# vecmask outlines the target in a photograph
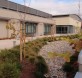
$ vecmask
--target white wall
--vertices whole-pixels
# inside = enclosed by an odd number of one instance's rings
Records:
[[[20,13],[15,11],[5,9],[1,9],[0,7],[0,17],[7,18],[11,18],[20,19],[24,19],[24,13]],[[25,20],[28,21],[32,21],[38,23],[40,22],[45,23],[54,24],[56,22],[54,20],[50,19],[37,16],[28,14],[25,14]]]
[[[44,35],[44,24],[42,23],[38,23],[37,28],[37,34],[36,32],[37,36],[41,36]]]
[[[8,34],[6,27],[6,23],[8,22],[0,20],[0,38],[5,38],[9,35]]]
[[[28,14],[25,14],[25,20],[25,21],[38,23],[37,27],[37,31],[35,35],[37,36],[44,35],[44,23],[46,23],[50,24],[55,25],[55,21],[51,18],[52,19],[46,18],[41,17]],[[17,12],[15,11],[5,9],[1,9],[0,7],[0,18],[3,19],[19,19],[23,20],[24,14],[22,13]],[[1,33],[4,29],[3,36],[0,32],[0,36],[1,38],[7,36],[7,34],[9,38],[11,36],[12,35],[10,34],[14,32],[11,30],[8,31],[8,34],[7,32],[5,28],[6,25],[4,21],[1,21],[0,26],[1,31],[0,31]],[[16,30],[16,34],[17,32],[20,28],[20,24],[16,23],[14,26],[17,31]],[[21,17],[20,16],[21,13]]]
[[[70,16],[69,22],[70,20],[70,25],[71,25],[75,26],[73,28],[73,32],[75,33],[79,33],[80,32],[81,22],[71,17]]]
[[[77,20],[79,19],[73,18],[75,16],[71,17],[70,16],[68,17],[56,17],[52,18],[55,20],[57,26],[58,25],[72,25],[73,27],[73,34],[79,33],[80,32],[81,22],[79,21]]]
[[[55,17],[53,18],[55,21],[56,25],[69,25],[69,17]]]

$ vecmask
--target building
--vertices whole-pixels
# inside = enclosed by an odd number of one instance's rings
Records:
[[[56,34],[75,34],[79,32],[80,32],[81,26],[81,19],[78,15],[74,14],[68,14],[64,15],[57,15],[53,16],[54,21],[55,19],[56,25]]]
[[[66,35],[69,34],[75,34],[79,32],[80,32],[81,24],[81,19],[78,15],[74,14],[60,15],[54,15],[54,16],[50,14],[34,9],[26,6],[22,5],[6,0],[0,0],[0,39],[8,38],[12,38],[10,37],[14,34],[18,34],[19,36],[20,28],[20,22],[26,23],[25,24],[26,30],[26,34],[27,38],[29,36],[33,37],[34,36],[38,37],[37,36],[51,35],[52,33],[53,35],[56,34],[61,34],[59,35],[63,34],[61,35],[66,34]],[[12,23],[15,22],[14,26],[14,30],[11,30],[7,28],[7,24],[10,22]]]
[[[13,32],[17,34],[18,33],[20,32],[20,21],[23,22],[25,22],[26,32],[26,36],[39,36],[48,35],[52,34],[52,29],[54,29],[53,32],[54,35],[55,31],[55,22],[52,18],[52,15],[38,10],[22,5],[6,0],[0,0],[0,39],[6,38],[10,38],[13,33]],[[15,31],[8,29],[6,28],[8,27],[6,27],[9,22],[13,22],[11,21],[15,21],[14,27],[15,29]]]

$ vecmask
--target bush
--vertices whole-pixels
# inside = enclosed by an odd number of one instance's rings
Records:
[[[1,50],[0,57],[0,64],[1,62],[0,67],[0,78],[19,78],[19,74],[21,70],[21,64],[19,62],[19,54],[18,50],[14,49],[5,50],[7,49],[3,50]]]
[[[17,67],[16,65],[18,64],[14,63],[13,64],[6,62],[8,63],[4,63],[0,65],[0,78],[19,78],[19,71],[20,71]]]
[[[59,40],[67,40],[65,39],[69,40],[72,39],[77,38],[80,36],[78,35],[73,35],[69,36],[65,36],[61,37],[63,36],[57,37],[45,37],[41,39],[37,39],[32,41],[27,42],[26,45],[26,57],[28,57],[28,61],[29,59],[31,63],[35,63],[37,67],[35,74],[37,78],[41,78],[40,77],[44,78],[44,74],[48,72],[48,68],[44,59],[42,58],[44,57],[38,56],[39,49],[40,50],[45,44],[46,46],[47,42],[51,42]],[[1,62],[0,67],[0,78],[18,78],[19,73],[21,68],[21,66],[19,62],[19,58],[21,58],[19,56],[20,46],[17,46],[13,48],[8,50],[4,49],[6,50],[1,50],[0,53],[0,64]],[[73,66],[69,63],[65,63],[64,66],[64,70],[68,72],[73,70]],[[71,62],[76,61],[76,60],[75,56],[72,56],[71,58]],[[75,62],[74,65],[76,64]]]
[[[70,57],[70,63],[74,64],[72,63],[77,62],[78,56],[74,56],[74,55]]]
[[[38,61],[36,63],[36,70],[35,74],[36,78],[45,78],[44,75],[44,74],[48,73],[48,67],[44,59],[42,58],[44,57],[38,56],[37,55],[37,59]]]
[[[35,62],[35,57],[28,57],[28,59],[33,65]]]
[[[66,62],[63,66],[63,70],[66,72],[72,72],[73,70],[73,68],[69,62]]]
[[[75,75],[78,70],[78,62],[77,64],[78,56],[79,52],[75,52],[70,58],[70,62],[65,62],[65,64],[63,66],[64,73],[65,71],[67,75],[66,74],[67,78],[74,78]]]
[[[19,60],[19,52],[16,51],[18,50],[10,49],[11,50],[4,49],[6,50],[2,50],[0,54],[0,60],[3,62],[7,62],[5,61],[13,63],[14,62],[18,62]]]
[[[35,71],[35,77],[38,78],[45,78],[45,77],[42,72],[37,71],[36,73]]]

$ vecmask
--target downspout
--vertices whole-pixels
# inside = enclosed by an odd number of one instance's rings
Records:
[[[79,69],[79,70],[76,74],[74,78],[82,78],[82,50],[81,50],[78,57]]]

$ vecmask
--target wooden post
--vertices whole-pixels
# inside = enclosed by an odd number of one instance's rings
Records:
[[[52,25],[51,30],[51,37],[54,42],[54,38],[55,30],[55,25]]]
[[[22,25],[20,21],[20,62],[22,62],[22,56],[23,58],[22,53],[23,55],[22,51],[23,53],[22,47],[23,49],[23,45],[22,42],[23,44],[22,39]]]
[[[24,48],[24,59],[26,55],[26,47],[25,42],[26,36],[26,32],[25,21],[24,24],[24,36],[23,34],[24,38],[24,42],[23,40]]]

